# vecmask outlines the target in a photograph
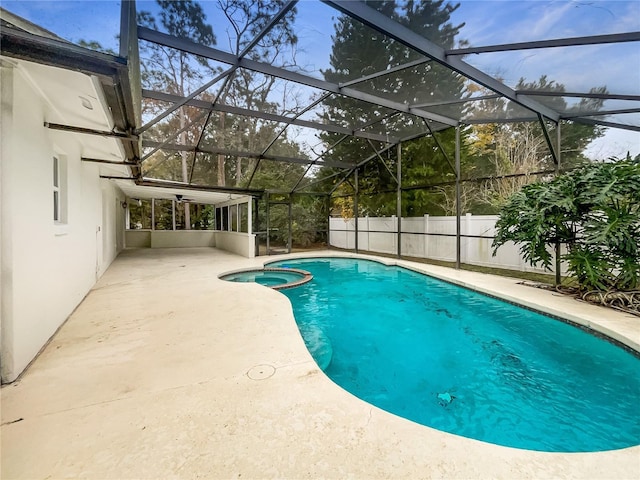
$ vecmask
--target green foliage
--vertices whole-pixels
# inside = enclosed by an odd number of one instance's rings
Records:
[[[514,174],[524,174],[532,172],[554,170],[555,164],[552,155],[539,122],[517,122],[513,123],[484,123],[473,126],[468,139],[471,151],[476,160],[474,164],[474,174],[478,176],[508,176],[500,179],[489,180],[479,188],[478,203],[486,205],[494,209],[499,209],[513,193],[519,190],[525,185],[536,180],[534,175],[510,176]],[[556,152],[560,154],[562,168],[573,168],[588,161],[584,154],[586,147],[594,140],[603,135],[604,127],[563,121],[559,126],[548,124],[546,126]],[[471,115],[478,118],[516,118],[523,115],[521,107],[502,99],[490,99],[475,102]],[[603,99],[584,99],[572,105],[568,104],[562,96],[556,96],[545,100],[550,107],[558,111],[576,114],[597,111],[603,106]],[[519,90],[531,90],[561,93],[565,91],[565,86],[543,76],[538,81],[528,82],[521,78],[516,87]],[[591,88],[591,93],[608,93],[605,87]],[[560,153],[556,143],[557,135],[557,128],[560,128]],[[491,92],[478,88],[472,89],[485,94]]]
[[[151,229],[151,200],[143,199],[142,200],[129,202],[130,229]]]
[[[589,160],[584,155],[585,148],[594,140],[602,136],[606,129],[601,126],[584,124],[572,122],[564,122],[560,125],[561,141],[561,152],[562,164],[564,168],[577,166]],[[547,100],[547,104],[554,110],[568,114],[577,114],[598,111],[603,107],[604,100],[596,98],[584,98],[572,105],[567,104],[563,97],[557,96]],[[521,78],[516,86],[516,90],[529,90],[546,91],[561,93],[566,91],[565,86],[553,80],[548,79],[546,75],[542,75],[538,81],[528,82]],[[591,88],[588,93],[595,94],[609,94],[605,86]],[[553,164],[550,152],[548,148],[543,157],[546,167],[551,167]],[[533,134],[542,139],[542,132],[541,127],[538,123],[534,123],[535,127]],[[513,111],[511,103],[507,111],[508,116],[517,116],[517,111]],[[552,138],[556,138],[555,126],[549,127],[549,133]]]
[[[192,56],[184,52],[173,49],[168,49],[156,44],[145,44],[141,49],[142,82],[145,87],[183,96],[198,86],[204,76],[212,72],[213,68],[209,65],[209,61],[201,57]],[[158,21],[151,13],[144,11],[138,12],[138,23],[151,29],[163,31],[171,35],[205,45],[212,46],[216,44],[216,38],[210,24],[206,23],[206,17],[199,3],[189,0],[179,1],[156,0],[161,9]]]
[[[142,43],[140,48],[141,58],[141,80],[144,88],[161,91],[182,97],[197,88],[204,79],[216,71],[209,60],[152,43]],[[138,24],[157,30],[161,30],[173,36],[204,45],[215,45],[216,39],[211,25],[206,22],[206,16],[200,4],[192,0],[157,0],[160,10],[157,20],[150,12],[139,11],[137,17]],[[178,143],[185,144],[192,143],[198,138],[199,132],[193,121],[197,113],[192,107],[183,107],[147,132],[146,138],[160,141],[173,140],[178,135]],[[177,153],[173,152],[159,151],[143,164],[143,175],[159,178],[189,182],[189,163],[195,162],[195,155],[184,151]],[[143,101],[143,121],[149,120],[167,107],[154,101]],[[191,228],[190,204],[180,205],[180,220],[187,228]],[[156,225],[161,228],[167,227],[161,220]]]
[[[112,49],[103,47],[101,43],[93,40],[89,41],[81,39],[76,43],[80,46],[96,51],[116,56],[118,54]]]
[[[392,39],[345,15],[336,18],[329,68],[322,72],[327,82],[342,83],[415,60],[419,57],[415,51]],[[410,104],[445,101],[461,97],[464,89],[464,77],[432,63],[424,64],[358,83],[355,88],[367,92],[390,96]],[[460,6],[442,0],[431,2],[385,0],[364,2],[371,7],[445,48],[454,48],[461,25],[451,24],[451,14]],[[356,129],[370,124],[369,131],[380,133],[390,132],[401,137],[424,131],[424,123],[415,117],[391,114],[390,110],[364,102],[336,95],[326,101],[322,121]],[[395,196],[397,165],[395,147],[381,154],[381,158],[372,160],[359,170],[361,200],[359,206],[359,213],[373,215],[395,214]],[[451,170],[432,139],[421,139],[403,148],[403,170],[415,163],[415,170],[403,174],[403,178],[415,177],[418,182],[428,177],[432,182]],[[326,158],[356,164],[388,146],[384,142],[342,141],[331,150]],[[454,131],[444,132],[442,141],[449,147],[448,158],[453,159]],[[320,136],[328,146],[341,139],[339,134],[325,133]],[[334,169],[323,167],[319,173],[320,178],[335,173]],[[336,190],[336,194],[349,194],[350,187],[345,183]],[[460,106],[452,106],[454,116],[459,113]],[[344,175],[337,175],[334,183],[341,181]]]
[[[581,288],[603,290],[612,289],[625,290],[637,288],[640,282],[640,156],[633,158],[628,157],[622,160],[613,159],[604,163],[590,163],[572,172],[558,176],[552,180],[528,185],[511,197],[500,213],[500,217],[496,225],[497,233],[493,243],[494,255],[499,247],[510,240],[520,245],[520,250],[526,261],[533,265],[541,264],[550,269],[552,262],[550,247],[559,242],[567,246],[567,254],[563,257],[568,263],[569,271],[578,281]]]
[[[292,216],[291,229],[293,246],[305,247],[325,240],[323,233],[327,229],[326,221],[328,215],[325,198],[306,195],[296,195],[290,196],[282,196],[283,201],[289,200],[292,202],[291,209]],[[288,241],[288,230],[289,226],[288,205],[279,204],[270,206],[269,215],[270,240],[272,244],[281,245],[286,245]],[[258,230],[262,231],[266,230],[266,214],[265,205],[261,201]]]

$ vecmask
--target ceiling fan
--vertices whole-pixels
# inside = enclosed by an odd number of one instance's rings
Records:
[[[189,203],[194,201],[193,199],[187,198],[183,198],[185,197],[181,194],[176,194],[175,196],[177,203]]]

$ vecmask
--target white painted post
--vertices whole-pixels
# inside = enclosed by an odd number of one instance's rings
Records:
[[[423,244],[424,252],[423,257],[426,258],[428,257],[429,237],[428,232],[429,234],[429,214],[425,214],[423,217],[423,233],[424,231],[423,240]]]
[[[152,231],[155,230],[155,198],[152,198],[151,201],[151,221]]]
[[[465,248],[465,258],[463,263],[470,263],[471,256],[472,254],[472,250],[471,246],[472,242],[479,241],[479,239],[465,238],[466,245]],[[472,220],[472,213],[466,213],[465,218],[465,230],[464,235],[471,235],[472,229],[471,230]]]
[[[398,239],[397,231],[398,233],[398,219],[396,215],[392,215],[392,219],[393,231],[396,235],[393,235],[392,248],[393,251],[391,253],[397,252],[398,250],[397,237]]]
[[[370,226],[369,217],[367,214],[365,218],[366,220],[366,227],[367,241],[366,250],[369,251],[370,251]]]

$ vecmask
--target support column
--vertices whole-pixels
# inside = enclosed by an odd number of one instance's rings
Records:
[[[292,195],[289,196],[288,211],[288,242],[287,246],[288,250],[288,253],[291,253],[292,249]]]
[[[396,176],[397,180],[397,244],[397,255],[400,259],[402,250],[402,237],[401,233],[402,227],[402,189],[401,166],[401,143],[397,143],[397,172]]]
[[[423,246],[424,250],[423,257],[428,259],[429,249],[429,214],[424,214],[423,221],[423,225],[424,241]]]
[[[248,221],[250,233],[256,232],[254,241],[255,245],[255,256],[260,256],[259,249],[259,217],[259,201],[258,197],[253,197],[249,202]]]
[[[327,214],[326,218],[327,220],[327,228],[326,230],[327,234],[327,238],[326,240],[327,244],[327,248],[330,248],[331,244],[330,242],[331,216],[331,194],[327,194]]]
[[[172,199],[172,230],[175,231],[176,229],[176,200],[174,199]]]
[[[155,229],[155,198],[152,198],[151,201],[151,228],[153,232]]]
[[[359,184],[358,167],[354,171],[354,183],[355,181],[354,189],[355,193],[354,194],[354,219],[355,225],[354,223],[355,233],[355,242],[354,244],[356,253],[359,253],[359,244],[358,240],[359,232],[358,221],[359,213],[358,206]]]
[[[457,125],[455,135],[455,164],[456,182],[455,186],[456,200],[456,269],[460,269],[461,261],[461,219],[460,190],[461,171],[460,158],[460,127]]]
[[[555,284],[560,286],[561,280],[561,244],[559,240],[556,240],[555,249]],[[556,162],[555,171],[556,177],[560,172],[561,150],[561,124],[559,121],[557,124],[557,141]]]
[[[265,199],[266,205],[265,203],[266,219],[266,254],[270,256],[270,217],[269,198],[269,194],[267,191],[265,194]]]
[[[131,199],[125,199],[126,204],[125,211],[125,230],[129,230],[130,228],[130,203]]]
[[[538,117],[539,121],[543,134],[551,155],[557,168],[559,164],[559,159],[558,154],[549,135],[548,129],[543,116],[538,113]],[[559,125],[559,122],[556,124]]]
[[[370,230],[370,220],[368,215],[367,214],[365,218],[366,220],[366,234],[367,232],[366,239],[366,249],[367,251],[371,251],[371,247]]]

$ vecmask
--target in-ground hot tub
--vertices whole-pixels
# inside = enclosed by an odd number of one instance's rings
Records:
[[[299,286],[312,280],[313,276],[308,272],[304,270],[287,268],[266,268],[262,269],[252,269],[223,275],[218,278],[227,281],[250,283],[257,283],[277,290]]]

